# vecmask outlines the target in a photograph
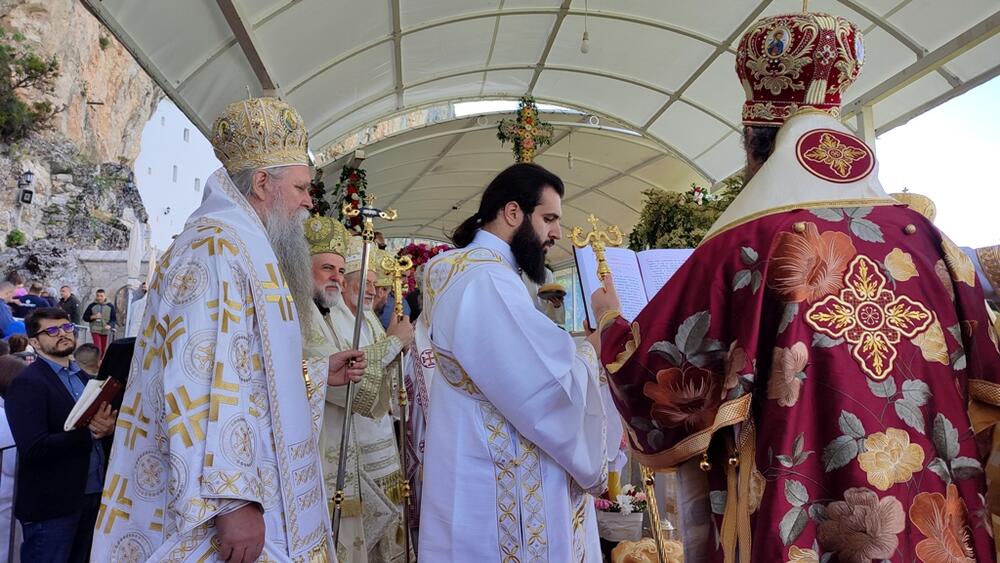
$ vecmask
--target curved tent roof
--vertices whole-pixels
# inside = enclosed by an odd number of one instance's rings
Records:
[[[663,171],[659,185],[674,177],[714,183],[740,169],[743,157],[739,145],[739,113],[744,96],[734,74],[734,47],[745,28],[762,16],[801,10],[799,0],[371,0],[82,0],[126,46],[194,123],[206,133],[217,113],[228,103],[247,94],[276,93],[299,109],[309,128],[312,148],[320,165],[333,163],[346,137],[395,115],[440,103],[477,99],[515,99],[528,91],[540,102],[576,109],[633,132],[682,171]],[[930,0],[812,0],[810,9],[846,16],[864,30],[867,56],[862,75],[845,97],[844,119],[866,139],[902,124],[917,115],[1000,74],[1000,4],[995,0],[934,1]],[[606,171],[626,172],[639,163],[628,150],[598,150],[591,156]],[[497,170],[510,159],[496,140],[489,150],[483,135],[463,130],[461,146],[478,139],[481,148],[509,158],[467,164]],[[452,182],[437,186],[442,193],[449,187],[482,188],[481,178],[474,174],[463,181],[457,172]],[[444,216],[457,199],[444,196],[426,199],[441,206],[422,218]],[[590,194],[608,185],[599,173],[578,187]],[[423,149],[444,149],[453,139],[439,123],[441,136]],[[634,202],[641,182],[613,196]],[[590,135],[616,136],[600,129],[573,135],[581,143]],[[583,30],[589,30],[590,52],[580,52]],[[418,160],[417,155],[396,150],[402,164]],[[600,208],[580,195],[578,205]],[[447,126],[466,130],[469,119]]]

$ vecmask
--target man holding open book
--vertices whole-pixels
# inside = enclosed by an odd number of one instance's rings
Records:
[[[926,218],[889,197],[878,182],[876,154],[839,120],[841,95],[857,77],[865,56],[860,30],[847,20],[826,14],[802,13],[763,18],[746,32],[737,50],[737,71],[748,97],[743,113],[748,183],[686,263],[631,322],[594,302],[595,315],[601,320],[601,355],[637,461],[658,470],[677,469],[703,475],[709,494],[690,502],[683,498],[684,530],[702,532],[684,537],[688,561],[994,561],[980,445],[988,444],[1000,413],[1000,352],[984,307],[982,285],[969,258]],[[766,41],[780,32],[784,42],[780,53],[765,53]]]
[[[105,402],[88,424],[65,431],[64,424],[90,378],[71,358],[76,343],[74,326],[65,312],[58,308],[38,308],[26,318],[27,333],[38,357],[11,382],[5,402],[7,416],[19,453],[15,514],[22,525],[24,538],[20,553],[22,563],[83,562],[88,560],[105,472],[105,450],[101,440],[113,432],[117,413]]]

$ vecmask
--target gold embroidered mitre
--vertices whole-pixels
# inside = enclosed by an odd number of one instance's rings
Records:
[[[890,196],[911,208],[924,216],[928,219],[933,222],[936,216],[936,206],[932,199],[923,195],[911,192],[890,193]]]
[[[349,274],[357,272],[361,270],[363,243],[362,237],[353,236],[349,238],[347,245],[347,254],[345,257],[345,273]],[[376,272],[382,268],[376,268],[377,253],[373,251],[378,249],[373,243],[370,250],[368,268],[369,271]]]
[[[377,275],[376,286],[390,288],[393,284],[393,277],[382,267],[384,259],[395,260],[395,255],[388,251],[373,247],[373,259],[377,260],[374,269]]]
[[[346,258],[348,235],[344,226],[338,221],[329,217],[321,216],[311,216],[304,222],[304,234],[309,246],[310,254],[313,255],[327,253],[337,254]]]
[[[215,154],[230,175],[247,170],[289,165],[309,165],[308,137],[302,118],[294,108],[277,98],[266,97],[246,99],[232,103],[217,117],[212,128],[211,139]]]

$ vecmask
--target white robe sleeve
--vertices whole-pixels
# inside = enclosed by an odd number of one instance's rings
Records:
[[[445,344],[484,395],[523,436],[539,447],[569,473],[583,490],[601,492],[606,486],[607,471],[606,442],[606,417],[600,390],[598,357],[588,341],[575,346],[571,337],[535,308],[521,280],[511,270],[485,269],[473,275],[465,286],[441,296],[433,321],[433,341]]]

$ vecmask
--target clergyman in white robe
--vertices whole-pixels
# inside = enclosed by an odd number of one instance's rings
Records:
[[[519,276],[509,244],[481,229],[470,246],[437,256],[428,265],[424,285],[425,315],[430,315],[431,338],[437,364],[428,412],[419,544],[421,562],[473,562],[526,561],[560,563],[598,563],[602,560],[592,496],[606,489],[607,469],[606,417],[600,386],[598,359],[590,342],[577,343],[537,309]]]
[[[261,220],[222,168],[208,179],[204,199],[160,261],[151,286],[119,417],[93,542],[92,561],[215,561],[219,547],[214,518],[255,502],[262,507],[265,527],[262,561],[335,561],[317,444],[322,392],[309,392],[327,381],[328,357],[303,360],[298,314]]]

